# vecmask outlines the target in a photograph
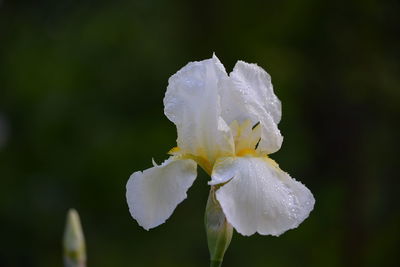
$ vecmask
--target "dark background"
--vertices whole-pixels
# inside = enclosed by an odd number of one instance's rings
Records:
[[[125,199],[125,183],[132,172],[150,167],[152,156],[159,163],[167,157],[166,152],[175,145],[176,134],[174,125],[163,115],[163,98],[169,77],[189,61],[207,59],[215,52],[229,72],[237,60],[257,63],[271,74],[275,90],[283,105],[283,117],[280,128],[285,140],[281,150],[272,155],[282,168],[309,187],[317,200],[314,211],[298,229],[289,231],[280,237],[260,236],[243,237],[235,233],[223,266],[395,266],[399,261],[400,228],[399,187],[400,41],[399,1],[360,0],[356,1],[206,1],[82,1],[74,0],[52,1],[34,1],[0,0],[0,266],[62,266],[61,241],[66,211],[73,206],[80,212],[87,241],[89,266],[208,266],[208,253],[203,225],[203,213],[208,193],[207,176],[201,171],[187,198],[165,224],[146,233],[130,216]]]

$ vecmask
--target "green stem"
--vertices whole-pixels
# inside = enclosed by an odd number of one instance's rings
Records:
[[[211,260],[210,265],[210,267],[221,267],[222,265],[222,261],[215,260]]]

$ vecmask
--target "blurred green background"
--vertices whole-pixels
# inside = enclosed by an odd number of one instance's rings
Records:
[[[185,200],[165,224],[148,232],[139,227],[130,216],[125,199],[125,184],[132,172],[150,167],[152,156],[159,163],[167,157],[166,152],[175,145],[176,133],[174,125],[163,115],[163,98],[169,77],[188,62],[208,58],[215,52],[229,72],[238,59],[259,64],[271,74],[276,93],[283,103],[283,117],[280,128],[285,139],[281,150],[272,155],[281,167],[309,187],[317,200],[314,211],[298,229],[289,231],[280,237],[260,236],[243,237],[236,233],[225,258],[225,266],[397,266],[400,241],[399,178],[400,60],[400,2],[395,0],[321,1],[313,0],[295,1],[164,1],[160,0],[132,1],[125,0],[107,1],[47,0],[39,1],[1,0],[0,8],[0,266],[62,266],[61,243],[66,211],[72,206],[80,212],[87,241],[89,266],[208,266],[208,253],[203,225],[203,214],[208,193],[207,177],[202,171]]]

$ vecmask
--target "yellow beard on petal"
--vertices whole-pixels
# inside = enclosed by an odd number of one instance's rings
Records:
[[[167,154],[171,155],[175,155],[180,154],[178,153],[182,150],[178,147],[174,147],[168,151]]]
[[[178,147],[174,147],[167,153],[170,155],[178,157],[182,159],[190,159],[194,160],[197,164],[209,174],[211,174],[212,169],[213,167],[209,160],[204,157],[191,154],[182,153],[181,149]]]
[[[241,150],[237,152],[236,151],[236,156],[241,157],[247,156],[251,156],[256,157],[257,155],[257,153],[255,149],[250,148],[246,148]]]

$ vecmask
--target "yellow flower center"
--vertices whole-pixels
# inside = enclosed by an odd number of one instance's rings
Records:
[[[260,125],[253,126],[250,120],[246,120],[239,124],[237,121],[233,121],[230,126],[234,142],[235,151],[233,155],[228,155],[226,156],[247,157],[264,157],[269,158],[265,155],[262,155],[258,152],[256,150],[257,143],[259,142],[261,134],[261,129]],[[206,155],[206,153],[196,153],[196,155],[184,153],[179,147],[174,147],[167,153],[173,156],[179,157],[182,159],[192,159],[203,169],[210,175],[212,171],[214,162],[210,162],[210,160],[205,157],[199,155]]]
[[[255,149],[249,148],[245,148],[243,149],[239,150],[241,151],[236,152],[236,156],[241,157],[249,156],[253,156],[253,157],[257,156],[257,153]]]

